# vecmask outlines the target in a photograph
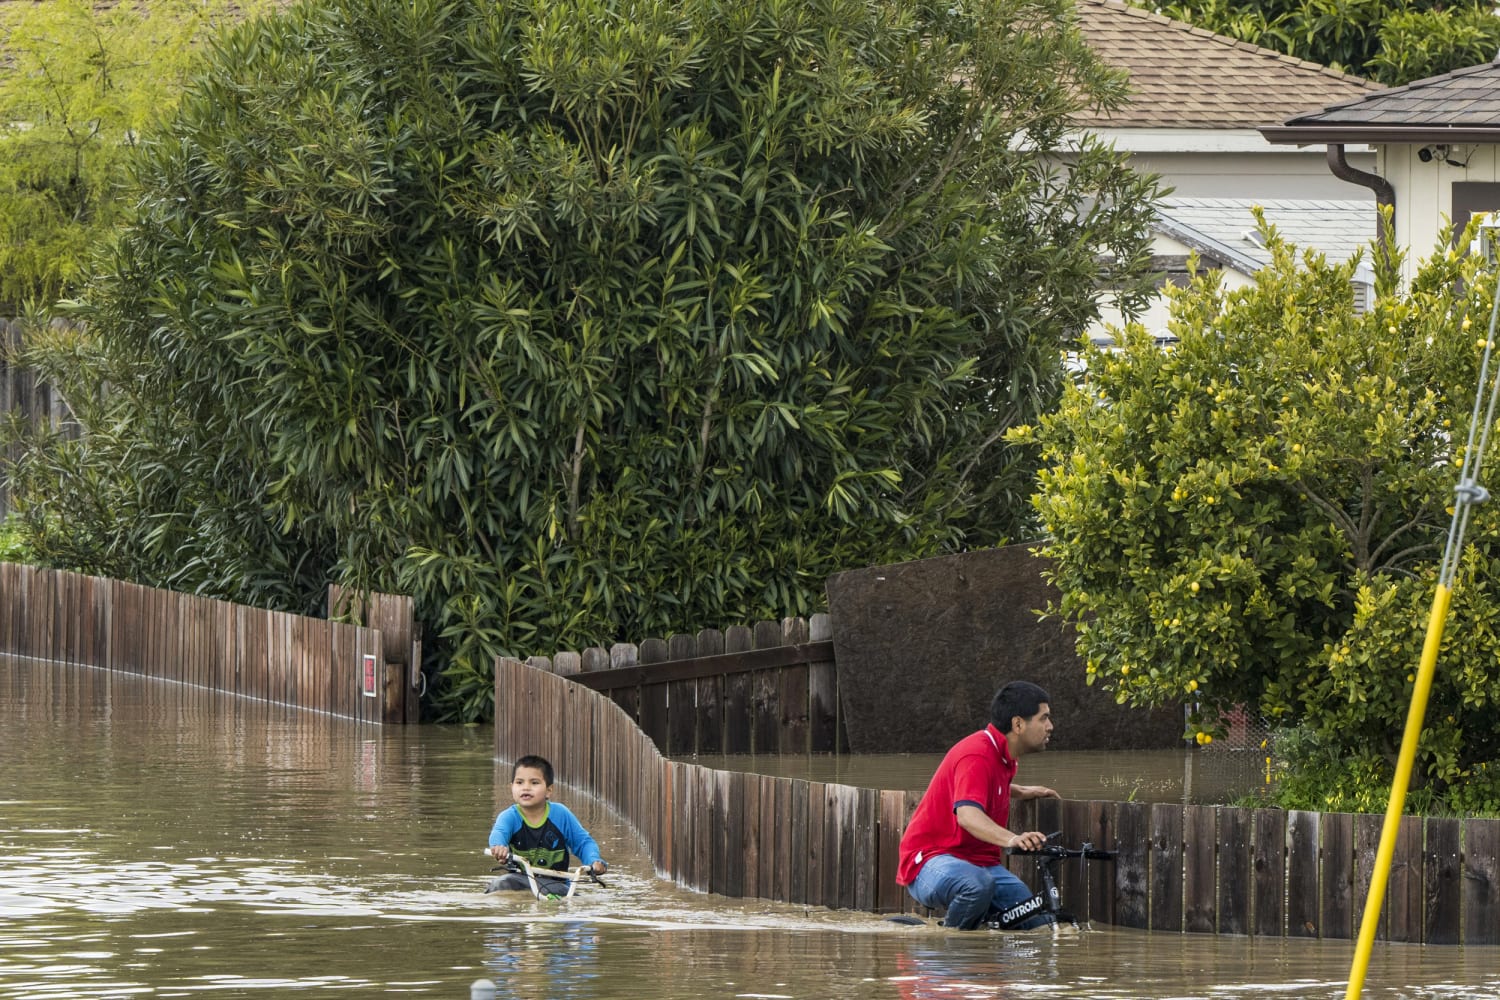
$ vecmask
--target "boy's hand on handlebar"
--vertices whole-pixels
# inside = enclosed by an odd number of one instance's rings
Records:
[[[593,863],[590,867],[590,871],[596,875],[603,875],[607,870],[607,865],[602,859]]]
[[[1011,842],[1008,846],[1014,850],[1038,850],[1046,844],[1047,837],[1039,831],[1030,831],[1025,833],[1014,834]]]
[[[507,845],[491,845],[488,849],[488,853],[496,859],[502,862],[508,860],[509,852]]]

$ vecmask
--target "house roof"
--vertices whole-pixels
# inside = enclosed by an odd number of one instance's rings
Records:
[[[1294,114],[1353,99],[1380,88],[1374,83],[1260,47],[1212,33],[1114,0],[1076,0],[1080,30],[1104,63],[1129,72],[1132,94],[1129,105],[1110,114],[1085,115],[1080,123],[1092,128],[1251,129],[1283,121]]]
[[[1293,116],[1279,126],[1264,127],[1260,131],[1271,143],[1340,142],[1500,142],[1500,62],[1492,62],[1457,70]]]
[[[1158,203],[1157,231],[1249,276],[1271,262],[1271,255],[1259,239],[1251,209],[1260,205],[1267,220],[1283,238],[1300,250],[1316,250],[1335,263],[1345,262],[1362,250],[1367,250],[1377,231],[1377,208],[1370,200],[1264,200],[1229,198],[1187,198],[1167,197]],[[1368,264],[1362,264],[1355,280],[1374,280]]]

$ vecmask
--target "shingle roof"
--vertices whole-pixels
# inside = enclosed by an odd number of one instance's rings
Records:
[[[1266,218],[1286,240],[1300,250],[1318,250],[1334,263],[1344,262],[1362,250],[1367,250],[1377,231],[1377,208],[1371,200],[1191,198],[1168,197],[1158,202],[1158,230],[1192,248],[1220,259],[1249,275],[1270,263],[1271,255],[1258,240],[1251,208],[1258,205],[1263,209]]]
[[[1374,83],[1244,42],[1237,41],[1113,0],[1077,0],[1079,26],[1086,39],[1106,64],[1128,71],[1133,95],[1128,106],[1109,116],[1086,117],[1081,123],[1092,128],[1253,128],[1281,122],[1293,114],[1356,98],[1379,87]]]
[[[1460,69],[1297,116],[1287,122],[1351,123],[1377,125],[1500,126],[1500,66],[1493,62]]]

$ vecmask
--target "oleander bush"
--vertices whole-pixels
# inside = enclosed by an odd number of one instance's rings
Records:
[[[316,609],[327,582],[414,594],[441,677],[439,714],[472,720],[489,714],[494,655],[524,655],[818,610],[831,571],[1004,541],[1027,531],[1034,450],[1005,443],[1002,432],[1051,406],[1061,380],[1060,352],[1096,314],[1100,287],[1140,303],[1154,184],[1073,126],[1082,108],[1123,102],[1125,80],[1096,61],[1062,0],[734,0],[333,0],[250,22],[220,39],[169,126],[145,139],[134,163],[133,216],[68,310],[78,325],[37,338],[30,359],[66,394],[88,431],[80,442],[35,447],[20,470],[24,535],[44,561],[277,607]]]

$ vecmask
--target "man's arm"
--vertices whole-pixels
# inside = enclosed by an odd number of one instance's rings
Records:
[[[956,807],[955,816],[960,827],[979,840],[1005,848],[1038,849],[1046,843],[1045,835],[1037,831],[1014,833],[999,825],[981,807],[964,802]]]
[[[1012,784],[1010,790],[1012,801],[1020,801],[1039,798],[1060,798],[1059,794],[1050,787]]]

